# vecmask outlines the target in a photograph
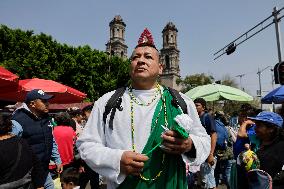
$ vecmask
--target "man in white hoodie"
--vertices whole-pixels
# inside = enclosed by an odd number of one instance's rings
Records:
[[[209,154],[210,148],[210,138],[201,124],[199,118],[192,100],[182,94],[181,95],[185,102],[187,107],[187,114],[183,114],[180,108],[177,108],[172,105],[172,97],[167,88],[159,85],[157,81],[159,76],[162,72],[162,65],[159,61],[159,53],[155,46],[151,34],[146,28],[140,38],[131,58],[130,72],[131,80],[131,86],[127,87],[121,98],[121,107],[115,114],[113,118],[113,125],[108,124],[112,116],[107,116],[107,121],[103,123],[103,116],[107,102],[114,93],[114,91],[107,93],[95,102],[93,110],[82,134],[77,141],[77,145],[82,159],[94,170],[107,178],[107,189],[121,188],[132,188],[139,189],[145,188],[186,189],[187,187],[184,162],[197,165],[205,161]]]

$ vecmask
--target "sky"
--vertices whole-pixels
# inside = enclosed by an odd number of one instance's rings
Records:
[[[0,23],[12,28],[18,28],[24,30],[32,30],[36,33],[44,33],[51,36],[58,42],[74,46],[88,45],[92,48],[105,51],[105,45],[109,39],[109,23],[117,14],[121,16],[126,25],[125,37],[129,56],[135,46],[142,31],[146,27],[151,31],[158,49],[162,49],[162,30],[170,20],[178,28],[178,48],[180,52],[180,71],[183,78],[187,75],[202,73],[211,74],[216,80],[220,80],[226,75],[231,76],[240,87],[244,88],[246,92],[254,96],[259,87],[258,69],[262,70],[268,66],[274,66],[278,61],[275,26],[272,25],[240,45],[233,54],[223,56],[214,61],[214,53],[266,18],[270,16],[275,6],[281,9],[284,5],[284,0],[240,0],[236,1],[230,0],[178,0],[174,1],[164,0],[146,0],[142,1],[130,0],[52,0],[46,1],[40,0],[0,0]],[[272,72],[269,67],[261,73],[262,96],[277,86],[272,84]],[[281,43],[284,38],[283,34],[284,30],[282,21],[280,27]],[[242,78],[235,76],[245,74]],[[284,16],[284,9],[280,14]]]

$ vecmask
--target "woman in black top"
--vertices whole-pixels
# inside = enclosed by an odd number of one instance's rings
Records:
[[[280,115],[272,112],[264,112],[259,113],[256,117],[249,117],[249,119],[253,120],[256,124],[255,130],[257,137],[261,140],[261,144],[259,150],[257,151],[257,155],[259,159],[260,163],[260,169],[265,171],[272,177],[273,181],[273,189],[284,189],[284,170],[283,172],[284,166],[284,135],[282,126],[283,124],[283,120]]]
[[[40,163],[37,157],[33,154],[31,149],[25,140],[10,134],[12,127],[10,117],[6,116],[0,115],[0,175],[0,188],[6,189],[15,188],[43,188],[45,180],[42,176],[43,171]]]

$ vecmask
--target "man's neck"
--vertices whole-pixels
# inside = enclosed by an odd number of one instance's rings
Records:
[[[33,108],[28,106],[31,113],[37,118],[40,118],[44,115],[39,113]]]
[[[202,112],[198,112],[199,117],[200,117],[206,112],[204,111],[200,111]]]
[[[140,90],[149,90],[155,88],[156,88],[157,84],[157,82],[150,82],[152,83],[146,82],[148,83],[144,82],[132,82],[131,86],[135,89]]]

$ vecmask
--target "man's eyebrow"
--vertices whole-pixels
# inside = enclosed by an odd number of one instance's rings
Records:
[[[154,54],[150,52],[146,52],[143,54],[149,55],[150,53],[150,55]]]
[[[132,53],[131,57],[142,54],[140,53],[135,52],[133,53]]]

